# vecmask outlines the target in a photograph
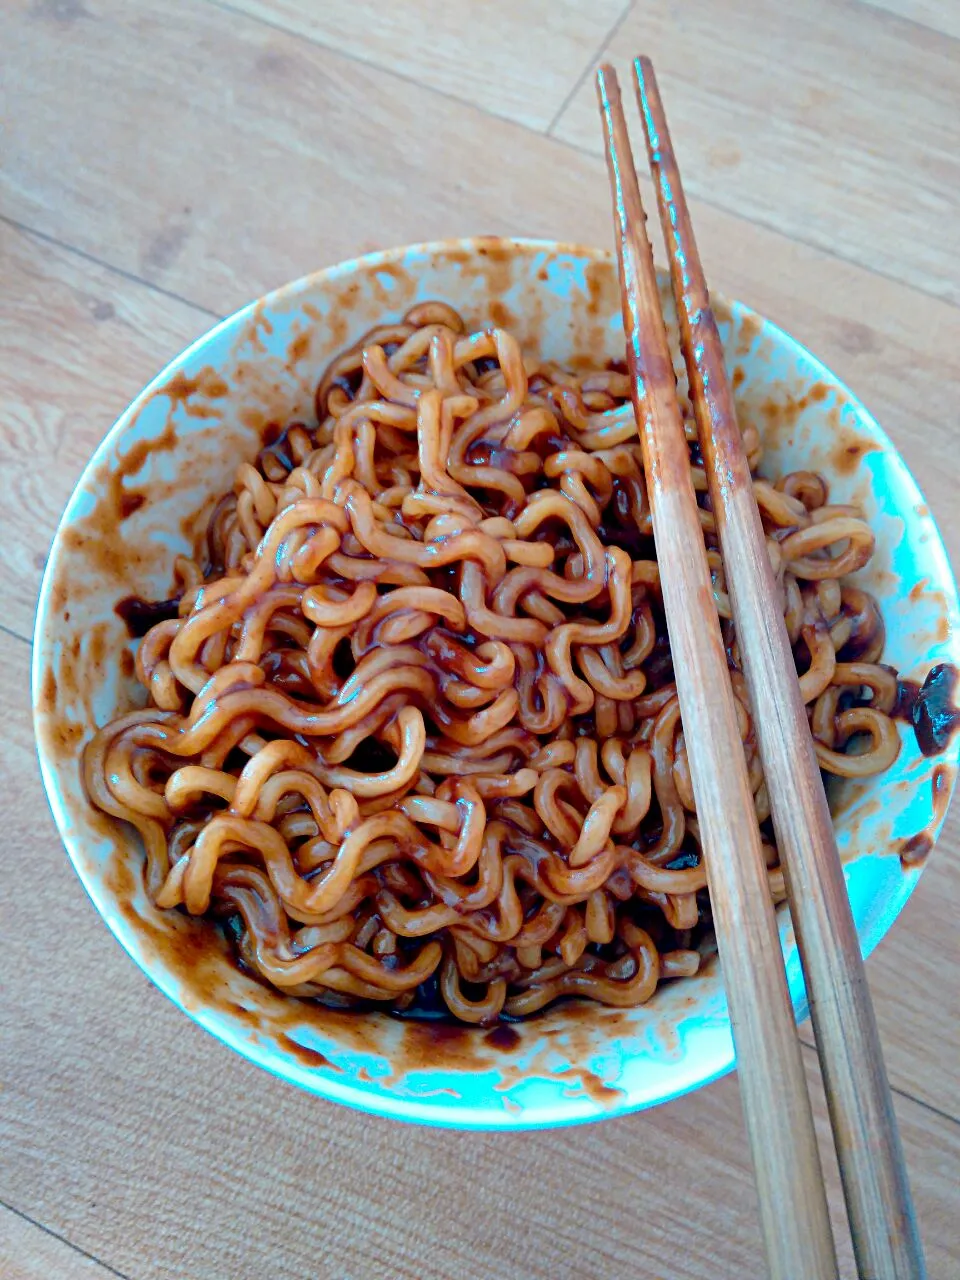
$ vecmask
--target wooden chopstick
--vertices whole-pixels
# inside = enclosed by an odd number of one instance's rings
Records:
[[[744,451],[722,349],[654,71],[649,59],[639,57],[634,63],[638,96],[669,262],[683,351],[738,637],[811,1010],[860,1277],[871,1280],[919,1280],[926,1272],[877,1028],[831,820]]]
[[[649,239],[615,72],[605,65],[596,76],[617,227],[622,306],[633,401],[639,426],[665,610],[687,750],[705,854],[713,914],[737,1053],[741,1094],[759,1193],[761,1220],[773,1280],[836,1280],[837,1267],[807,1088],[786,981],[754,807],[702,535]]]

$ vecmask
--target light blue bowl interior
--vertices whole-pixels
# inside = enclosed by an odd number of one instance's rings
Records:
[[[568,1003],[516,1028],[516,1044],[476,1030],[447,1034],[386,1017],[335,1014],[271,993],[235,968],[213,941],[202,966],[184,964],[184,948],[201,925],[154,909],[139,886],[137,838],[98,817],[84,799],[78,771],[78,744],[139,695],[120,659],[131,643],[112,607],[126,593],[162,598],[170,586],[172,555],[190,550],[194,530],[180,523],[230,486],[236,463],[256,452],[265,424],[312,417],[312,392],[321,369],[338,350],[386,316],[397,317],[416,300],[443,297],[475,323],[506,323],[544,357],[564,361],[576,352],[592,362],[623,356],[615,275],[606,252],[544,242],[479,239],[409,247],[347,263],[293,283],[224,321],[177,358],[145,389],[105,438],[76,487],[54,540],[38,608],[32,678],[41,769],[54,816],[81,881],[112,932],[148,976],[197,1022],[247,1058],[317,1095],[380,1114],[427,1123],[493,1129],[562,1125],[616,1115],[666,1101],[717,1078],[735,1065],[726,1002],[716,964],[698,978],[664,984],[649,1005],[629,1012]],[[940,661],[958,663],[956,590],[942,543],[922,496],[896,450],[866,410],[820,363],[789,336],[742,305],[715,302],[741,418],[755,421],[765,437],[767,475],[804,467],[828,476],[833,501],[860,501],[878,537],[877,554],[857,578],[877,597],[887,629],[886,660],[915,680]],[[916,833],[938,834],[956,771],[957,745],[936,760],[925,758],[904,728],[900,757],[888,775],[833,787],[832,803],[852,909],[865,956],[888,930],[917,882],[920,868],[904,869],[897,851]],[[808,1011],[789,914],[781,907],[779,924],[791,994],[798,1019]],[[111,506],[118,472],[148,499],[124,521]],[[852,446],[859,451],[855,467],[840,463]]]

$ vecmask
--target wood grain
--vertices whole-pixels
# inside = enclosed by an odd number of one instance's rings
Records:
[[[402,6],[410,32],[429,35],[425,51],[378,44],[388,9],[365,0],[321,6],[366,47],[321,48],[334,34],[305,37],[214,4],[151,0],[12,0],[0,7],[0,196],[4,216],[41,234],[0,223],[0,527],[0,627],[28,636],[41,567],[61,505],[95,443],[146,380],[217,315],[294,276],[372,247],[478,231],[557,236],[610,245],[608,197],[597,133],[570,144],[489,112],[544,121],[587,69],[613,6],[524,6],[523,16],[446,30],[426,0]],[[573,1132],[487,1136],[409,1129],[316,1102],[247,1065],[191,1024],[124,957],[88,903],[56,836],[37,775],[28,704],[28,645],[0,630],[0,801],[6,837],[0,904],[4,957],[0,1004],[0,1198],[132,1280],[471,1276],[537,1280],[634,1275],[686,1280],[763,1275],[757,1215],[735,1083],[730,1079],[660,1110]],[[775,318],[845,378],[887,428],[928,494],[956,563],[960,555],[955,409],[960,400],[960,310],[951,304],[960,270],[939,195],[959,151],[960,122],[944,97],[943,67],[952,68],[956,44],[939,35],[954,11],[928,0],[878,0],[904,17],[853,2],[836,6],[819,28],[782,0],[763,13],[703,2],[674,8],[693,36],[723,24],[738,78],[700,42],[706,109],[687,115],[681,160],[707,179],[692,209],[710,284]],[[960,1275],[956,1190],[960,1166],[960,989],[960,813],[955,813],[913,899],[868,966],[932,1277]],[[0,1275],[68,1277],[93,1267],[41,1230],[0,1211]],[[848,240],[811,248],[808,209],[833,189],[840,157],[847,189],[836,206]],[[810,141],[832,107],[816,93],[834,93],[856,124],[857,149]],[[758,176],[715,147],[729,113],[762,158]],[[909,84],[864,72],[864,59],[882,25],[878,68],[888,75],[891,41],[900,42]],[[667,31],[661,0],[643,6],[644,31]],[[893,114],[888,85],[916,106],[917,148],[910,113]],[[903,172],[917,174],[917,202],[904,200]],[[820,1136],[828,1134],[822,1095],[813,1091]],[[830,1197],[840,1222],[839,1178],[829,1171]],[[805,94],[811,101],[809,129],[796,119]],[[848,1243],[840,1243],[843,1275],[852,1267]],[[272,3],[268,22],[294,22]]]
[[[956,121],[960,116],[960,44],[865,6],[821,0],[792,5],[724,0],[677,5],[668,0],[651,0],[632,10],[603,56],[625,63],[640,52],[650,56],[657,67],[689,193],[745,215],[796,238],[957,303],[960,299],[960,224],[951,214],[960,185],[960,160],[955,143]],[[601,146],[592,122],[589,86],[582,86],[556,126],[556,134],[594,153]]]
[[[0,176],[6,214],[221,313],[296,275],[362,251],[410,240],[477,232],[542,235],[609,244],[602,161],[591,115],[587,133],[594,157],[377,72],[256,22],[206,5],[106,0],[92,17],[57,23],[22,7],[4,16],[10,46],[18,50],[0,88],[7,98],[6,158]],[[841,340],[853,349],[865,337],[856,324],[892,324],[905,311],[921,310],[894,291],[882,307],[855,306],[879,281],[738,216],[692,201],[714,287],[765,306],[776,319],[792,324],[805,298],[821,324],[853,307],[855,326]],[[701,134],[716,134],[716,112],[697,120]],[[956,279],[959,258],[942,263],[945,280]],[[794,193],[786,187],[777,198],[788,209]],[[808,161],[818,173],[823,154]]]
[[[361,5],[352,0],[325,0],[321,6],[308,0],[234,0],[222,7],[242,11],[342,53],[524,125],[544,130],[562,107],[572,85],[589,70],[590,61],[629,6],[629,0],[594,0],[587,6],[572,0],[529,0],[520,7],[508,0],[487,0],[481,7],[468,0],[424,0],[416,5],[377,0]],[[530,37],[536,33],[536,78],[531,77]]]
[[[861,0],[862,3],[878,11],[884,11],[927,27],[935,32],[955,38],[960,39],[960,9],[953,0]]]
[[[716,323],[654,69],[647,58],[634,62],[637,93],[679,323],[680,337],[738,640],[751,701],[792,919],[798,942],[860,1276],[923,1280],[925,1267],[876,1021],[828,804],[782,610],[782,593],[773,572]]]
[[[618,1280],[632,1274],[664,1280],[760,1279],[764,1276],[755,1199],[735,1080],[728,1079],[661,1109],[582,1129],[495,1135],[432,1130],[364,1116],[309,1097],[248,1064],[194,1025],[159,993],[119,949],[90,905],[58,841],[37,777],[28,704],[29,645],[0,633],[0,663],[8,678],[0,687],[0,796],[8,847],[18,851],[0,882],[0,931],[27,942],[7,950],[0,999],[0,1198],[134,1280],[255,1280],[274,1274],[312,1280],[447,1280],[452,1275],[538,1280]],[[960,1271],[960,1238],[953,1227],[956,1173],[960,1165],[960,1124],[900,1095],[896,1103],[932,1275],[949,1277]],[[850,1244],[841,1237],[840,1182],[828,1155],[824,1162],[843,1275],[851,1271]],[[828,1124],[812,1051],[804,1050],[820,1140]]]
[[[783,965],[769,962],[779,951],[777,928],[718,615],[715,608],[671,354],[662,318],[658,284],[616,72],[604,64],[597,73],[597,88],[611,189],[628,369],[642,452],[665,614],[707,870],[711,905],[737,1057],[738,1080],[757,1187],[762,1233],[771,1280],[794,1280],[798,1276],[830,1280],[836,1273],[836,1258],[800,1049]]]
[[[270,286],[319,264],[371,247],[426,236],[480,229],[549,234],[609,243],[602,162],[458,104],[445,103],[443,116],[451,135],[477,137],[469,173],[482,165],[484,181],[449,182],[449,173],[462,171],[461,147],[433,146],[413,161],[424,202],[412,211],[389,182],[400,181],[388,118],[398,104],[412,117],[426,113],[438,100],[415,86],[384,87],[378,75],[256,23],[203,5],[193,15],[140,2],[134,7],[97,6],[96,15],[57,20],[23,8],[3,14],[11,44],[21,55],[4,82],[11,97],[16,84],[18,112],[9,112],[8,162],[0,173],[7,210],[48,234],[64,236],[122,271],[136,271],[220,314]],[[796,334],[860,392],[905,453],[937,512],[950,517],[951,474],[933,462],[949,446],[960,385],[960,311],[693,200],[704,260],[715,288],[746,299]],[[41,307],[11,288],[1,298],[20,370],[12,414],[50,414],[40,370],[48,344],[77,340],[70,311],[44,336]],[[99,434],[152,370],[149,366],[109,403],[93,408]],[[111,362],[76,356],[73,378],[111,381]],[[211,85],[204,61],[192,52],[191,38],[216,53],[221,75]],[[331,140],[312,123],[318,113],[346,123],[344,138]],[[28,575],[13,626],[26,633],[26,611],[38,578]],[[238,164],[205,159],[229,155],[239,114],[245,150]],[[47,535],[70,484],[63,480],[37,533]],[[300,107],[293,110],[280,66],[286,64]],[[159,345],[154,369],[180,344]],[[349,149],[353,157],[346,176],[335,168]],[[220,97],[234,104],[232,117],[216,109]],[[147,62],[152,70],[146,85],[136,69]],[[145,173],[137,160],[146,153],[155,161]],[[247,119],[256,96],[259,127]],[[42,556],[49,538],[42,536],[32,554]],[[505,153],[516,161],[508,171],[497,160]],[[131,103],[137,103],[136,130],[129,126]],[[275,207],[277,190],[284,191],[282,214]]]
[[[86,458],[125,404],[166,360],[207,326],[206,315],[82,257],[0,224],[0,264],[9,287],[0,292],[0,342],[10,355],[0,427],[0,458],[8,490],[31,519],[13,519],[4,527],[7,552],[0,561],[0,587],[5,609],[0,624],[28,637],[44,558],[60,511]],[[951,556],[960,560],[960,515],[951,499],[957,482],[954,470],[943,464],[953,442],[954,405],[960,396],[960,348],[948,323],[953,309],[851,267],[824,309],[814,294],[829,285],[812,271],[810,250],[798,249],[795,256],[783,256],[781,275],[755,283],[771,290],[757,305],[774,313],[791,292],[793,320],[783,320],[857,387],[868,388],[868,402],[894,436],[937,511]],[[930,866],[892,935],[879,946],[869,971],[893,1082],[922,1100],[959,1114],[956,1064],[960,1059],[960,989],[946,977],[960,968],[960,815],[952,815]],[[748,285],[749,254],[734,241]],[[41,475],[34,460],[41,454],[48,460]]]
[[[4,553],[0,563],[1,624],[23,636],[31,635],[36,596],[49,543],[74,484],[97,444],[134,395],[176,354],[213,323],[210,314],[158,294],[67,251],[0,223],[0,341],[4,349],[3,411],[0,415],[0,466],[4,479],[4,503],[19,516],[4,522]]]
[[[75,1280],[108,1280],[121,1274],[87,1256],[10,1209],[0,1205],[0,1274],[7,1280]]]
[[[600,199],[583,209],[584,173],[603,174],[599,164],[541,136],[236,13],[182,0],[98,0],[80,17],[59,21],[22,7],[5,21],[18,52],[4,76],[8,133],[1,183],[8,215],[217,311],[227,312],[261,292],[309,270],[379,247],[452,235],[507,232],[589,239],[608,232]]]
[[[953,808],[929,866],[891,934],[884,939],[868,963],[867,971],[892,1084],[911,1095],[960,1119],[960,985],[955,978],[960,969],[960,931],[957,927],[960,910],[960,812]],[[809,1026],[800,1033],[812,1044]]]

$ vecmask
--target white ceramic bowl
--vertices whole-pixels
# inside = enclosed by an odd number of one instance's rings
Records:
[[[205,1028],[253,1061],[316,1094],[385,1115],[438,1124],[499,1129],[574,1123],[651,1106],[704,1084],[731,1069],[734,1059],[723,987],[715,965],[698,978],[668,983],[646,1007],[627,1012],[570,1002],[522,1025],[485,1032],[328,1011],[275,994],[237,970],[207,924],[153,909],[140,887],[138,838],[91,809],[80,786],[79,752],[96,727],[142,697],[132,676],[132,643],[113,607],[128,594],[161,600],[170,588],[173,554],[190,549],[216,495],[230,488],[237,461],[253,456],[271,425],[312,418],[313,389],[328,359],[384,317],[397,317],[416,301],[442,297],[472,322],[505,324],[545,357],[563,362],[575,354],[595,363],[624,353],[615,272],[607,252],[553,243],[475,239],[397,249],[333,267],[282,288],[223,322],[176,359],[141,393],[104,439],[75,490],[54,540],[37,611],[33,675],[36,727],[44,783],[66,848],[95,906],[127,952],[168,996]],[[766,440],[765,470],[771,474],[802,467],[825,473],[834,499],[862,502],[877,537],[877,553],[858,577],[879,601],[887,629],[886,659],[912,680],[922,680],[935,662],[959,662],[956,591],[941,540],[921,494],[892,445],[860,403],[798,343],[746,307],[715,301],[741,418],[754,420]],[[837,786],[832,800],[850,896],[863,950],[868,954],[888,929],[917,882],[920,867],[901,864],[900,850],[928,848],[940,829],[956,772],[957,746],[934,760],[920,754],[913,732],[902,726],[903,750],[889,775]],[[781,911],[781,934],[797,1017],[807,1012],[798,957],[786,913]]]

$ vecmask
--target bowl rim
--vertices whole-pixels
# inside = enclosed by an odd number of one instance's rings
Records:
[[[124,409],[100,441],[76,481],[53,535],[38,595],[31,661],[31,693],[38,760],[46,797],[64,848],[92,904],[112,935],[147,978],[187,1016],[228,1047],[275,1076],[318,1096],[371,1114],[444,1128],[496,1131],[564,1127],[627,1114],[671,1101],[717,1080],[735,1068],[734,1052],[694,1079],[688,1077],[653,1099],[632,1100],[627,1092],[600,1112],[582,1096],[564,1097],[560,1103],[535,1104],[518,1113],[505,1109],[496,1111],[446,1099],[442,1108],[427,1100],[368,1090],[363,1084],[347,1083],[327,1069],[308,1069],[275,1051],[270,1040],[249,1031],[241,1033],[212,1004],[185,1005],[166,965],[149,956],[138,944],[138,929],[109,908],[109,892],[80,855],[83,832],[74,833],[58,783],[59,766],[47,749],[42,729],[40,692],[50,658],[45,636],[64,533],[76,520],[83,490],[99,465],[107,459],[147,401],[167,384],[174,374],[218,337],[239,330],[257,311],[282,307],[301,295],[363,270],[375,270],[407,258],[422,259],[464,250],[476,254],[482,246],[497,245],[522,253],[553,252],[589,261],[613,262],[613,251],[572,241],[506,236],[465,236],[414,243],[368,253],[308,273],[271,290],[218,321],[167,362]],[[859,398],[822,361],[776,323],[741,302],[712,291],[711,298],[738,317],[755,317],[763,333],[803,359],[815,375],[842,389],[859,422],[895,460],[915,502],[930,507],[894,443]],[[940,563],[935,586],[944,593],[950,625],[951,656],[960,664],[960,606],[956,582],[938,526],[931,515],[928,554]],[[864,957],[869,955],[889,929],[912,892],[929,857],[915,875],[904,875],[896,899],[859,936]],[[960,754],[960,735],[955,735],[942,759],[951,766],[950,796],[932,833],[936,845],[952,797]],[[798,1023],[807,1014],[806,1001],[796,1012]]]

